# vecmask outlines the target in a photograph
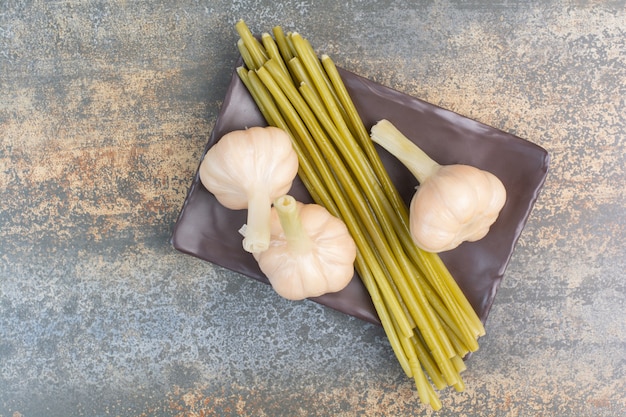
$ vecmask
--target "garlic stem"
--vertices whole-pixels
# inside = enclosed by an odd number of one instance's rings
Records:
[[[258,80],[264,82],[264,88],[255,89],[256,92],[264,94],[260,98],[267,104],[267,108],[272,111],[272,117],[277,116],[276,110],[285,115],[285,125],[292,129],[293,144],[299,155],[300,167],[307,172],[304,177],[317,185],[315,192],[335,216],[344,218],[363,255],[364,262],[370,269],[371,275],[376,282],[365,280],[367,286],[379,285],[382,297],[389,301],[389,311],[398,319],[400,328],[403,336],[410,337],[413,333],[413,328],[403,313],[400,305],[387,278],[387,270],[374,251],[374,245],[371,240],[363,231],[365,227],[357,209],[352,202],[359,198],[359,194],[354,194],[355,190],[351,188],[342,189],[329,166],[329,162],[313,144],[313,140],[298,114],[265,67],[261,67],[258,72],[250,71],[250,81],[254,83]],[[364,276],[368,277],[366,273],[359,272]],[[279,121],[284,119],[276,117]]]
[[[333,61],[328,55],[322,55],[321,61],[342,105],[346,110],[350,127],[354,132],[354,137],[366,155],[369,162],[383,188],[397,215],[392,217],[401,221],[404,226],[397,229],[409,228],[409,216],[407,208],[385,168],[365,126]],[[409,246],[414,247],[411,239]]]
[[[336,197],[347,196],[363,226],[372,236],[384,236],[385,232],[379,222],[375,221],[374,217],[369,215],[371,207],[360,191],[356,183],[332,145],[327,139],[326,135],[302,97],[291,83],[287,82],[281,71],[275,71],[274,75],[269,72],[273,67],[270,60],[262,67],[257,70],[257,74],[275,98],[277,105],[289,110],[294,127],[303,128],[301,138],[311,157],[316,159],[315,165],[323,171],[326,183],[330,185],[334,183],[339,188],[333,193]],[[402,268],[392,253],[401,253],[400,245],[394,245],[395,252],[387,239],[380,238],[373,241],[379,251],[385,255],[381,259],[391,276],[397,278],[405,275]],[[409,294],[406,280],[402,280],[397,284],[404,287],[404,293]],[[310,129],[316,132],[317,142],[311,135],[305,124],[307,122]],[[413,332],[412,328],[403,326],[408,331],[405,335],[409,337]],[[344,214],[353,210],[347,206],[344,206]],[[409,325],[405,318],[401,318],[404,325]],[[335,172],[331,172],[329,166],[332,166]],[[387,228],[386,232],[391,233],[391,229]],[[399,305],[395,306],[400,309]]]
[[[265,47],[268,58],[277,61],[281,68],[285,73],[285,74],[289,74],[289,71],[283,59],[282,59],[280,51],[273,37],[268,33],[263,33],[261,38],[263,46]]]
[[[313,243],[310,237],[304,228],[303,224],[300,217],[296,200],[292,196],[286,195],[278,198],[273,202],[288,245],[291,251],[295,254],[300,254],[308,252],[311,248]]]
[[[431,158],[415,144],[412,142],[391,123],[387,120],[383,119],[371,128],[371,137],[373,141],[381,146],[395,157],[422,183],[441,166]]]
[[[240,78],[248,90],[252,92],[251,95],[260,111],[265,119],[269,125],[280,127],[287,131],[286,129],[279,125],[279,121],[274,121],[269,109],[268,109],[263,101],[259,99],[261,92],[254,91],[258,88],[263,88],[262,84],[253,82],[252,78],[256,77],[256,73],[252,70],[248,71],[247,69],[240,65],[236,70]]]
[[[237,47],[239,51],[245,65],[250,68],[255,66],[254,61],[250,53],[242,39],[237,40]]]
[[[326,73],[319,71],[319,60],[308,42],[296,33],[284,34],[279,26],[274,31],[277,46],[290,72],[287,76],[275,55],[258,69],[248,72],[253,98],[264,105],[267,121],[289,131],[300,160],[300,176],[316,202],[325,206],[332,214],[343,219],[358,245],[356,268],[371,297],[391,345],[402,367],[415,381],[424,399],[436,410],[442,405],[434,389],[425,380],[425,375],[431,375],[431,380],[438,390],[451,383],[456,389],[464,387],[460,375],[456,378],[451,374],[460,371],[459,359],[478,348],[475,338],[485,333],[482,324],[466,299],[458,300],[462,292],[437,254],[426,253],[415,245],[409,232],[409,215],[408,210],[384,168],[370,135],[352,102],[340,75],[329,57],[323,56],[321,60]],[[364,195],[371,194],[372,187],[362,187],[362,180],[355,178],[364,174],[370,175],[369,169],[376,173],[389,204],[373,204]],[[354,147],[349,153],[359,160],[371,164],[371,168],[355,169],[340,157],[341,153],[333,142],[338,139],[347,141]],[[415,154],[406,159],[421,161],[423,175],[411,171],[421,182],[440,167],[427,156]],[[330,110],[343,113],[349,134],[341,120],[328,132],[321,121],[331,116]],[[313,95],[316,101],[328,102],[324,109],[309,104]],[[386,236],[386,229],[398,230],[398,236]],[[415,303],[424,304],[422,312],[415,308]],[[401,157],[408,152],[402,148],[397,152]],[[447,344],[439,338],[451,337]],[[307,91],[307,87],[320,86],[320,90],[313,88]],[[399,135],[406,143],[411,141]],[[312,109],[316,119],[310,117]],[[331,101],[328,95],[335,95]]]
[[[275,26],[272,30],[274,37],[282,58],[287,63],[293,56],[290,49],[287,39],[286,35],[284,33],[283,29],[279,26]]]
[[[253,35],[248,27],[243,20],[239,20],[236,24],[235,27],[247,50],[254,66],[254,68],[260,67],[268,58],[264,48],[261,44]]]
[[[255,253],[264,251],[269,247],[270,237],[270,225],[271,203],[268,190],[261,188],[256,188],[250,191],[248,202],[248,206],[246,235],[243,241],[244,250],[251,253]]]

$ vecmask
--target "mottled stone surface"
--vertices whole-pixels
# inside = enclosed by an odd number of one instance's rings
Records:
[[[267,31],[275,24],[304,33],[319,51],[330,54],[339,65],[394,88],[533,141],[550,151],[552,163],[548,180],[518,244],[489,319],[480,350],[468,363],[465,393],[442,391],[443,416],[626,416],[626,155],[626,3],[620,0],[518,1],[252,1],[2,0],[0,12],[0,416],[190,416],[213,415],[258,416],[384,416],[436,415],[418,404],[413,383],[403,375],[380,328],[311,303],[280,300],[269,287],[174,251],[168,242],[171,231],[217,114],[237,55],[233,23],[243,17],[254,31]]]

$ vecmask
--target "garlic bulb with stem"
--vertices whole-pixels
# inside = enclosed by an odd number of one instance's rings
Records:
[[[252,127],[247,129],[233,131],[225,135],[207,151],[199,168],[199,174],[202,184],[212,193],[221,204],[230,209],[247,209],[247,229],[243,244],[245,250],[252,253],[268,249],[270,238],[270,212],[273,199],[285,194],[289,191],[298,170],[298,157],[293,148],[289,135],[281,129],[274,127]]]
[[[384,148],[402,162],[417,179],[420,184],[411,201],[410,208],[410,230],[415,243],[424,250],[431,252],[441,252],[453,249],[465,241],[475,241],[483,238],[497,218],[506,201],[506,190],[503,184],[494,174],[469,165],[460,164],[440,165],[403,134],[388,120],[383,119],[371,128],[371,139]]]
[[[305,204],[298,202],[291,196],[285,195],[275,200],[272,210],[271,225],[271,243],[267,250],[253,254],[261,269],[268,278],[275,291],[284,298],[292,300],[299,300],[339,291],[347,286],[354,274],[354,263],[356,256],[356,245],[343,221],[332,215],[322,206],[315,204]]]

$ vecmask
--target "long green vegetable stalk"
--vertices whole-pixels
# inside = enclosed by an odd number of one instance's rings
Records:
[[[414,379],[420,400],[434,409],[441,409],[441,402],[435,390],[450,386],[463,391],[464,384],[460,374],[465,368],[462,357],[478,349],[477,338],[484,334],[482,323],[437,254],[423,252],[413,244],[408,227],[408,211],[384,168],[335,65],[327,55],[318,58],[310,44],[297,33],[284,33],[281,27],[274,27],[271,35],[265,32],[258,41],[244,22],[240,20],[235,26],[240,38],[237,45],[247,68],[239,67],[237,72],[269,125],[277,126],[289,133],[300,161],[299,175],[315,201],[345,222],[357,245],[356,269],[370,295],[395,355],[406,374]]]

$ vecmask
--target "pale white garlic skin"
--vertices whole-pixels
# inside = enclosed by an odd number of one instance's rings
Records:
[[[298,171],[298,157],[294,150],[288,134],[279,128],[270,127],[252,127],[245,130],[234,131],[226,134],[206,153],[199,170],[199,175],[202,183],[217,199],[224,206],[231,209],[247,209],[250,195],[262,188],[268,197],[268,205],[275,198],[288,192]]]
[[[410,204],[410,230],[415,243],[424,250],[436,253],[450,250],[455,248],[465,241],[477,241],[486,236],[491,226],[497,219],[506,199],[506,190],[501,181],[492,173],[467,165],[439,166],[437,171],[420,185]]]
[[[312,242],[308,250],[296,254],[288,244],[277,216],[276,210],[272,208],[271,237],[270,246],[265,252],[253,254],[261,270],[268,278],[275,291],[281,296],[290,300],[300,300],[342,290],[348,285],[354,274],[354,262],[356,255],[356,245],[344,222],[330,214],[324,207],[314,204],[306,204],[298,203],[299,214],[305,230]]]

